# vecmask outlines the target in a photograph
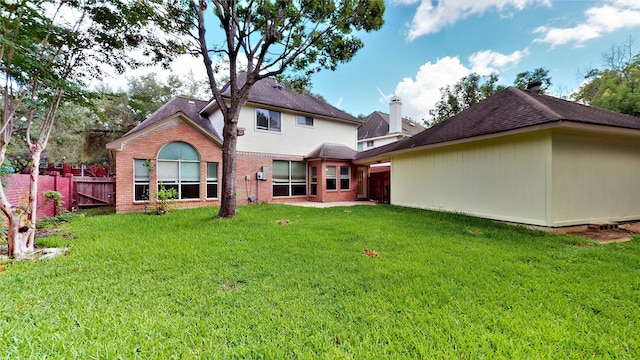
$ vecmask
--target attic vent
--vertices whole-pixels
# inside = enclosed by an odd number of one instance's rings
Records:
[[[278,82],[278,83],[275,84],[274,87],[275,88],[279,90],[283,90],[285,88],[283,83]]]
[[[189,99],[188,104],[191,105],[195,106],[195,101],[190,100]]]
[[[530,81],[527,86],[527,90],[532,91],[530,92],[540,93],[542,85],[542,81],[538,79]]]

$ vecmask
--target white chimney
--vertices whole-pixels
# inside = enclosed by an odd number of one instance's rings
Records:
[[[400,133],[402,132],[402,103],[401,99],[397,96],[393,96],[390,100],[389,106],[390,110],[389,127],[389,134]]]

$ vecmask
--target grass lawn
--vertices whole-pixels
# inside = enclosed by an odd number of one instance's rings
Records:
[[[603,245],[568,236],[555,236],[469,217],[388,206],[363,206],[316,209],[278,205],[240,206],[240,215],[232,219],[215,219],[216,208],[176,211],[162,217],[142,214],[107,215],[74,219],[62,229],[72,237],[58,235],[39,240],[44,246],[70,246],[69,255],[53,259],[7,263],[0,274],[0,358],[101,358],[337,358],[341,359],[384,358],[550,358],[640,358],[640,241]],[[364,248],[375,250],[380,257],[363,256]]]

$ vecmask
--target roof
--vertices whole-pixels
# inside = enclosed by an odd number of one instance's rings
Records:
[[[640,130],[640,118],[573,102],[512,87],[508,87],[473,106],[428,129],[414,136],[392,144],[360,153],[357,158],[363,159],[380,155],[389,152],[459,140],[469,139],[480,136],[489,135],[540,125],[563,122],[596,125],[636,130]]]
[[[358,129],[358,140],[361,140],[385,136],[389,134],[389,123],[390,115],[379,111],[374,111],[369,115],[362,119],[363,123]],[[402,134],[409,136],[412,136],[424,130],[426,128],[406,118],[402,118]]]
[[[345,145],[339,144],[334,144],[324,143],[318,147],[305,157],[307,159],[315,159],[317,158],[328,159],[353,160],[359,152]]]
[[[288,88],[279,83],[274,78],[266,78],[259,81],[252,86],[249,93],[248,102],[282,108],[320,116],[338,119],[344,121],[360,124],[360,120],[320,99],[309,94],[303,94]],[[221,90],[223,97],[230,98],[230,88],[228,83]],[[238,83],[243,84],[246,79],[246,74],[242,73],[238,75]]]
[[[222,142],[222,137],[216,132],[211,123],[207,118],[200,115],[200,110],[209,102],[190,98],[177,96],[171,99],[138,125],[125,134],[119,139],[107,144],[107,148],[113,148],[118,147],[123,140],[167,119],[179,114],[184,116],[200,127],[218,141]]]

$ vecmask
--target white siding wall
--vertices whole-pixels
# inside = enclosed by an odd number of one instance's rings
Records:
[[[551,132],[546,131],[441,148],[399,155],[392,158],[391,184],[391,202],[397,205],[460,212],[493,219],[538,225],[547,225],[549,215],[548,198],[550,182],[550,154]]]
[[[256,129],[256,108],[248,105],[241,110],[238,127],[245,128],[245,135],[238,138],[237,151],[260,152],[291,155],[306,155],[323,143],[342,144],[356,150],[357,136],[357,124],[353,124],[334,121],[314,117],[314,127],[296,125],[296,113],[281,113],[281,133]]]
[[[640,141],[636,139],[589,134],[563,131],[554,133],[553,138],[553,226],[561,226],[640,219]]]

